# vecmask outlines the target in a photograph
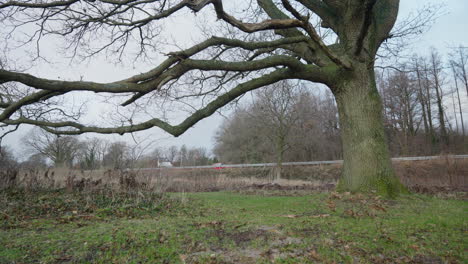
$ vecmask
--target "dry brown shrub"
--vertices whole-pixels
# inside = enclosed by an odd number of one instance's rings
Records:
[[[18,170],[14,169],[6,169],[4,170],[0,170],[0,189],[10,188],[15,186],[17,181],[18,174]]]

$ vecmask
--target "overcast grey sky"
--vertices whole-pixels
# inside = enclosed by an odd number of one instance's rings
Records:
[[[437,48],[444,57],[448,53],[448,47],[460,45],[468,46],[468,0],[449,0],[441,1],[435,0],[431,1],[425,0],[401,0],[399,19],[405,18],[410,13],[430,2],[435,3],[445,3],[442,16],[440,16],[430,30],[423,35],[410,47],[412,52],[427,54],[431,46]],[[123,66],[99,60],[89,64],[69,65],[56,57],[56,63],[45,66],[35,66],[28,72],[44,77],[74,80],[82,78],[86,80],[101,82],[113,81],[127,77],[139,71],[149,70],[149,65],[127,65]],[[159,129],[155,128],[134,135],[137,140],[148,142],[155,139],[157,145],[168,146],[185,144],[189,146],[205,147],[210,151],[212,147],[214,134],[223,119],[220,115],[216,114],[201,121],[180,137],[175,138]],[[30,127],[24,125],[20,130],[6,137],[4,143],[14,148],[17,155],[22,152],[21,139],[28,134]],[[182,34],[184,38],[197,39],[194,28],[187,19],[182,19],[174,30]],[[123,136],[113,135],[104,137],[113,140],[119,140],[132,141],[132,137],[128,135]],[[91,105],[91,112],[95,113],[99,112],[99,106]],[[53,53],[55,49],[51,46],[46,48],[46,52]],[[94,133],[82,137],[96,136]],[[24,56],[22,53],[17,56]]]

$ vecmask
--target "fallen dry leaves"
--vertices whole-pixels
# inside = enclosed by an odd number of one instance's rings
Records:
[[[223,225],[224,224],[220,221],[211,221],[209,222],[201,223],[197,223],[195,224],[196,226],[204,228],[209,227],[219,227]]]
[[[334,212],[336,211],[336,203],[334,201],[330,200],[329,200],[326,202],[329,209]]]
[[[342,193],[332,192],[326,201],[326,205],[332,212],[336,212],[338,204],[342,207],[344,207],[343,210],[344,215],[355,218],[362,217],[377,217],[379,212],[387,213],[386,205],[385,201],[382,200],[380,196],[376,195],[372,195],[354,194],[347,192]]]
[[[316,261],[321,261],[322,259],[318,253],[314,250],[310,250],[308,255],[309,257]]]
[[[414,245],[410,245],[409,247],[417,251],[418,250],[421,248],[417,245],[413,244]]]

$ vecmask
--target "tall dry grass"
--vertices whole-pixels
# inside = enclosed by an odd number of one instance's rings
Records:
[[[119,191],[125,191],[136,190],[158,192],[190,192],[232,190],[240,190],[248,188],[297,189],[331,189],[336,183],[341,172],[341,165],[335,165],[295,166],[283,166],[281,180],[274,180],[274,167],[234,168],[216,169],[212,168],[198,169],[185,169],[175,168],[128,170],[103,170],[83,171],[55,168],[44,170],[0,171],[0,188],[19,187],[26,189],[56,189],[65,188],[70,191],[80,190],[109,189]],[[458,159],[448,156],[442,156],[438,159],[425,161],[398,161],[394,162],[395,171],[405,185],[414,190],[438,188],[461,191],[467,191],[468,165],[468,159]]]
[[[426,188],[444,188],[457,191],[468,191],[468,159],[457,159],[445,154],[438,159],[421,161],[402,161],[394,162],[394,166],[396,173],[400,178],[403,184],[411,189]]]

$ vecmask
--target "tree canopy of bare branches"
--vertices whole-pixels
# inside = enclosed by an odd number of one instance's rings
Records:
[[[139,47],[137,57],[152,51],[159,42],[164,20],[188,9],[196,13],[211,14],[231,33],[224,37],[212,35],[193,46],[168,53],[166,59],[148,71],[108,83],[48,79],[3,67],[0,71],[0,83],[7,85],[15,84],[26,87],[22,92],[9,92],[2,88],[0,122],[10,126],[25,124],[37,125],[53,133],[72,135],[90,132],[123,134],[158,127],[175,136],[180,135],[195,124],[250,91],[285,80],[294,79],[324,84],[330,88],[336,99],[340,116],[344,161],[343,177],[339,185],[339,190],[364,191],[376,191],[384,195],[395,195],[403,189],[393,173],[383,130],[381,101],[376,88],[373,69],[379,46],[393,36],[391,32],[398,14],[399,0],[350,0],[346,1],[318,0],[275,1],[261,0],[231,7],[223,0],[91,0],[16,1],[0,1],[0,22],[11,31],[7,35],[13,39],[23,27],[34,27],[32,33],[19,41],[40,44],[43,37],[51,35],[63,38],[69,44],[65,48],[72,55],[89,57],[102,52],[123,56],[131,45]],[[25,114],[24,110],[76,91],[127,96],[120,103],[123,108],[154,98],[171,98],[179,101],[185,98],[198,98],[202,101],[180,124],[173,124],[162,117],[153,117],[146,120],[127,119],[123,124],[108,127],[87,124],[54,107],[54,115]],[[45,103],[41,112],[47,112],[50,106]]]

